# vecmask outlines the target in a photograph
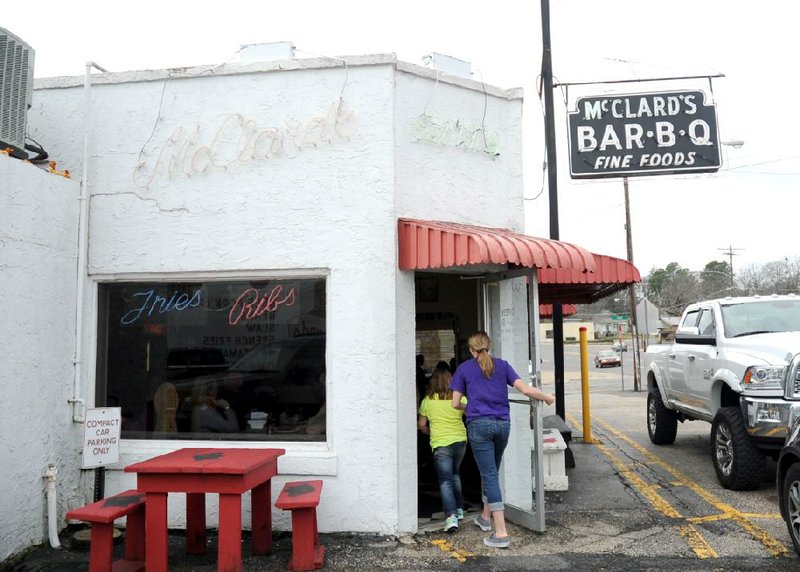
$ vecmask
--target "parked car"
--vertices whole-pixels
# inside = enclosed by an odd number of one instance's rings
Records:
[[[613,350],[602,350],[597,352],[594,358],[595,368],[608,367],[621,366],[621,357]]]
[[[625,342],[621,342],[621,343],[617,341],[612,344],[612,349],[616,352],[623,352],[627,351],[627,343]]]
[[[800,554],[800,419],[794,423],[793,429],[782,449],[778,461],[777,484],[780,512],[786,523],[792,542],[797,553]]]

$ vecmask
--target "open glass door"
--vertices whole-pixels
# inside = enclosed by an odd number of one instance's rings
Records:
[[[483,284],[483,313],[484,327],[492,342],[492,354],[509,362],[522,379],[539,386],[539,360],[538,333],[539,329],[538,288],[535,269],[527,269],[523,272],[505,273],[485,277]],[[531,400],[510,387],[511,433],[500,470],[507,520],[537,531],[545,531],[543,478],[537,478],[543,471],[542,446],[542,403]]]

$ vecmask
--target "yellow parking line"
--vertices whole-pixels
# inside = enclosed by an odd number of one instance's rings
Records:
[[[442,539],[432,540],[431,543],[463,564],[470,557],[474,556],[474,554],[468,551],[461,549],[456,549],[452,544],[445,540]]]
[[[746,518],[753,518],[772,519],[781,520],[784,518],[778,513],[738,513],[742,516]]]
[[[696,528],[690,524],[687,524],[680,527],[679,532],[686,540],[689,545],[700,559],[717,558],[718,554],[715,551]]]
[[[602,444],[596,444],[598,449],[609,458],[619,473],[649,501],[657,511],[672,519],[683,519],[682,515],[667,501],[657,492],[658,486],[647,483],[634,471],[630,469],[627,465],[606,446]],[[686,539],[689,546],[698,558],[702,559],[718,557],[717,553],[706,541],[698,530],[690,524],[685,524],[679,528],[679,533]]]
[[[722,520],[727,520],[731,518],[730,515],[724,513],[722,514],[711,515],[699,517],[691,517],[687,518],[688,521],[697,523],[704,522],[710,522]],[[765,519],[782,520],[781,514],[771,513],[767,514],[757,513],[740,513],[738,514],[744,518],[754,518]]]
[[[619,473],[633,485],[653,506],[657,510],[669,518],[678,519],[682,518],[682,515],[664,499],[660,495],[657,491],[658,487],[645,482],[641,477],[627,466],[620,458],[613,454],[607,446],[598,443],[597,447],[601,452],[609,458]]]
[[[595,416],[593,420],[599,424],[612,435],[624,441],[643,455],[651,462],[660,466],[667,471],[676,479],[722,513],[718,519],[729,518],[763,545],[775,557],[788,555],[788,550],[786,546],[757,525],[748,519],[748,514],[742,513],[717,498],[691,479],[656,455],[646,449],[612,426]],[[759,518],[780,518],[779,514],[759,516]]]

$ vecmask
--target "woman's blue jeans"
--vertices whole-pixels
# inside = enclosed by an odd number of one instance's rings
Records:
[[[446,517],[456,514],[458,508],[463,508],[463,499],[462,488],[459,470],[466,451],[466,442],[462,441],[446,446],[438,447],[433,450],[433,459],[437,474],[444,512]]]
[[[480,473],[483,493],[483,499],[489,506],[492,512],[504,510],[499,478],[499,469],[504,451],[508,442],[510,431],[510,421],[491,418],[479,418],[471,421],[467,424],[468,438],[477,465]]]

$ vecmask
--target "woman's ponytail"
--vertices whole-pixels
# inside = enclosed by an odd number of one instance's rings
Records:
[[[494,368],[494,362],[489,353],[491,342],[489,337],[485,332],[479,331],[469,337],[468,344],[470,349],[477,353],[476,360],[482,372],[487,379],[491,378]]]

